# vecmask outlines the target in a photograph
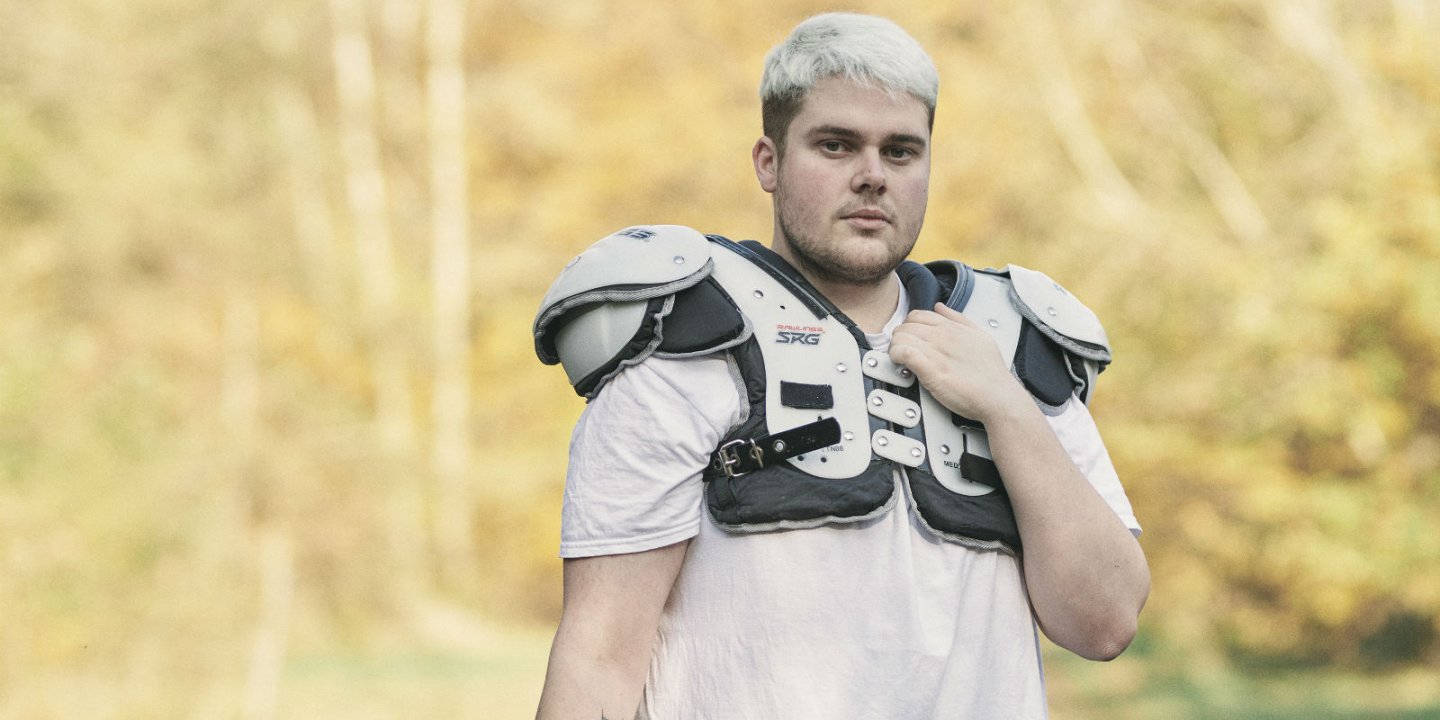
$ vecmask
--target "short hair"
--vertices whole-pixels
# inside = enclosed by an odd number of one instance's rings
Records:
[[[916,40],[894,22],[884,18],[852,13],[827,13],[812,17],[797,25],[788,37],[767,54],[760,88],[763,133],[776,143],[777,151],[783,154],[785,134],[809,91],[821,80],[839,75],[854,82],[884,90],[894,95],[902,92],[914,96],[926,106],[932,128],[938,93],[938,73],[932,60]]]

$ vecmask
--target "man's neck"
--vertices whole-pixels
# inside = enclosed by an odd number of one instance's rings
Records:
[[[892,271],[881,280],[871,285],[827,284],[807,276],[808,280],[838,308],[865,332],[872,334],[880,333],[893,316],[899,299],[900,289],[898,276]]]
[[[798,271],[808,282],[866,333],[880,333],[894,314],[900,296],[900,282],[897,274],[893,271],[874,283],[857,284],[833,281],[820,277],[791,254],[780,243],[773,243],[772,248]]]

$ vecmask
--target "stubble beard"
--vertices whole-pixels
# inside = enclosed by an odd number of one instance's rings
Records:
[[[826,243],[794,232],[787,224],[784,212],[776,214],[779,228],[802,273],[823,283],[856,286],[873,285],[888,277],[908,255],[914,244],[914,238],[902,247],[887,247],[887,252],[878,257],[858,257],[854,254],[849,254],[837,243]]]

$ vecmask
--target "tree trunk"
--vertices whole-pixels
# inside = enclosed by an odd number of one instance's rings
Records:
[[[395,262],[390,231],[386,185],[381,165],[376,116],[376,80],[361,0],[330,0],[334,37],[333,57],[340,110],[340,130],[347,195],[354,235],[363,333],[376,394],[375,420],[386,470],[393,482],[385,499],[386,533],[396,565],[392,587],[401,606],[412,608],[428,596],[423,492],[408,474],[398,471],[413,455],[414,437],[411,390],[404,359]]]
[[[471,502],[466,483],[469,464],[470,273],[467,168],[465,148],[465,82],[462,64],[464,13],[460,0],[430,0],[427,27],[427,97],[431,183],[433,327],[434,359],[432,465],[436,480],[435,538],[444,585],[460,590],[472,590],[474,565],[470,522]]]
[[[398,292],[392,240],[388,224],[386,183],[381,165],[376,118],[376,86],[370,42],[366,30],[363,9],[352,0],[331,0],[334,38],[333,56],[340,109],[340,129],[347,199],[351,215],[357,258],[357,269],[366,343],[369,349],[376,396],[376,416],[383,444],[397,457],[413,446],[414,432],[411,414],[411,393],[398,337]]]

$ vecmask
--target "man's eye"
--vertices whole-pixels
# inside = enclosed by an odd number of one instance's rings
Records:
[[[892,159],[903,160],[913,157],[916,153],[912,149],[901,147],[890,148],[888,153]]]
[[[839,141],[831,140],[829,141],[824,141],[821,145],[822,149],[828,152],[840,152],[844,150],[844,145]]]

